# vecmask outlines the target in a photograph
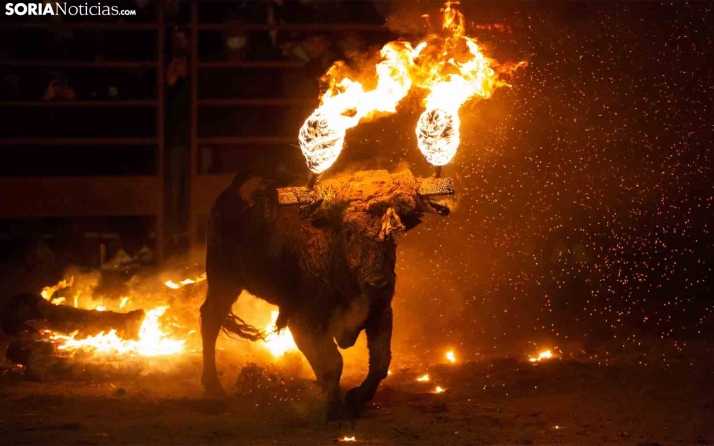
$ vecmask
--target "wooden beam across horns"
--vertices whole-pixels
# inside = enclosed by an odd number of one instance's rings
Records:
[[[315,202],[320,196],[319,188],[312,188],[304,187],[292,187],[278,188],[277,191],[278,200],[281,205],[303,205]],[[442,178],[429,177],[425,178],[415,178],[416,184],[416,193],[421,196],[453,195],[455,192],[454,182],[452,178]]]

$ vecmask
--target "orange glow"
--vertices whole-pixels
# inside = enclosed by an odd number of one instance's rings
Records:
[[[265,346],[272,355],[277,358],[282,357],[286,352],[298,350],[289,329],[285,328],[282,332],[276,334],[276,322],[280,311],[271,311],[272,320],[265,329],[265,332],[269,334],[265,341]]]
[[[445,392],[445,389],[441,388],[443,387],[437,386],[435,390],[435,394],[436,392],[437,394]]]
[[[428,374],[421,375],[423,376],[417,378],[416,381],[421,382],[429,382],[430,380],[430,378]]]
[[[340,441],[347,442],[352,442],[356,441],[356,438],[354,436],[348,437],[349,436],[345,436],[341,438]]]

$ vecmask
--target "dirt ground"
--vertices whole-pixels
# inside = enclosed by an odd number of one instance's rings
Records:
[[[498,358],[429,367],[430,383],[415,381],[425,370],[394,367],[365,416],[356,422],[322,423],[318,394],[313,382],[264,371],[236,380],[240,366],[222,377],[230,396],[224,401],[202,400],[199,384],[200,364],[197,352],[176,366],[125,364],[119,369],[108,364],[65,367],[65,373],[43,374],[41,382],[26,381],[21,370],[7,364],[0,374],[0,392],[3,409],[0,418],[0,444],[75,445],[152,445],[156,444],[217,445],[301,445],[332,444],[353,435],[357,443],[375,445],[532,445],[543,444],[588,445],[612,444],[633,445],[714,445],[714,376],[710,348],[703,344],[696,358],[684,356],[644,366],[635,360],[558,358],[534,364],[518,359]],[[342,380],[345,387],[355,382],[353,377]],[[446,390],[442,394],[433,392],[437,385]]]

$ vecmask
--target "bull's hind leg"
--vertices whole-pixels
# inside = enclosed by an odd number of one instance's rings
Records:
[[[233,304],[241,291],[240,287],[221,285],[209,280],[209,287],[206,299],[200,309],[201,321],[201,330],[203,353],[203,363],[202,382],[206,396],[213,397],[219,397],[225,394],[221,386],[216,365],[216,341],[221,328]]]
[[[367,321],[366,330],[369,354],[369,373],[361,385],[348,391],[346,395],[346,403],[352,415],[359,415],[367,402],[373,398],[381,381],[387,377],[391,360],[391,344],[393,317],[391,306],[374,309]]]
[[[289,318],[288,324],[296,344],[310,364],[325,395],[328,421],[337,420],[343,417],[343,406],[339,386],[343,365],[343,360],[332,337],[326,330],[315,327],[298,317]]]

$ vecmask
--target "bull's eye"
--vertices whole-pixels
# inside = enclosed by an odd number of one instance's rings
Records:
[[[345,239],[348,243],[351,242],[354,236],[354,234],[352,230],[350,229],[345,229],[344,231],[344,235]]]

